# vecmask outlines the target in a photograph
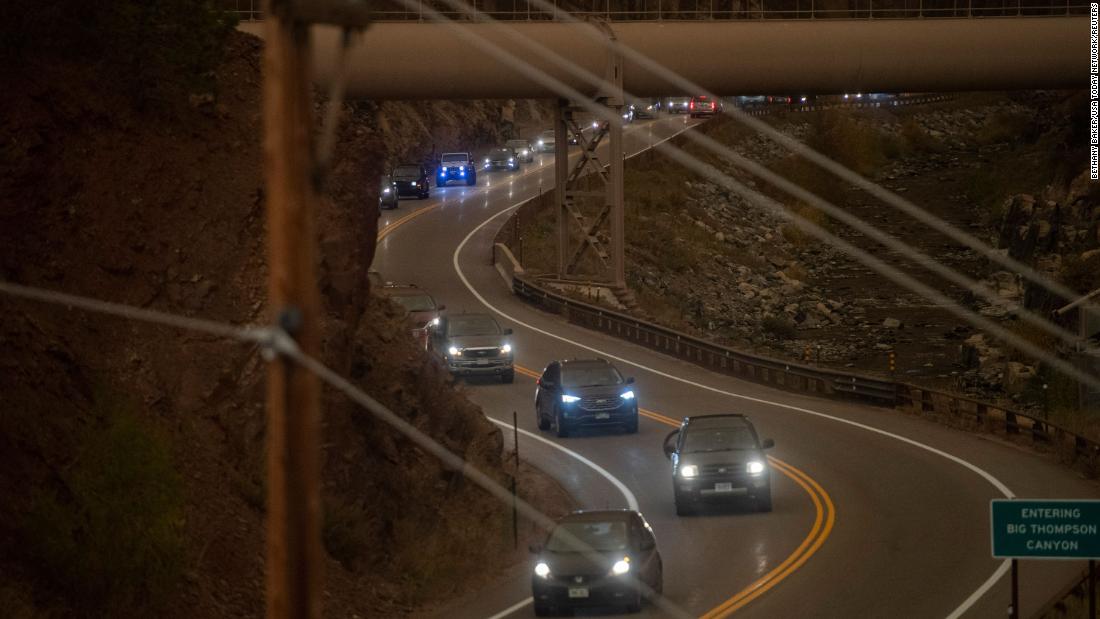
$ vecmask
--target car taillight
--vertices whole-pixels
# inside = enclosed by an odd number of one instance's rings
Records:
[[[715,102],[711,102],[710,107],[712,108],[710,109],[715,109]]]
[[[694,109],[694,101],[691,101],[689,104],[689,108],[692,109]]]
[[[536,379],[536,384],[537,386],[541,386],[541,377]]]

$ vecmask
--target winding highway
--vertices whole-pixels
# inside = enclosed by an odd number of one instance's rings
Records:
[[[664,592],[670,602],[694,617],[1004,617],[1010,597],[1005,563],[990,557],[989,499],[1007,497],[1096,497],[1096,486],[1050,460],[992,438],[957,431],[890,410],[808,397],[736,380],[576,326],[526,305],[513,297],[491,262],[492,239],[512,208],[553,185],[553,156],[544,154],[518,172],[482,173],[476,187],[434,187],[428,201],[402,200],[399,210],[383,212],[374,267],[391,281],[416,283],[452,311],[492,311],[504,326],[515,329],[516,383],[507,386],[493,379],[467,381],[468,394],[495,422],[510,425],[513,410],[519,412],[521,455],[557,479],[584,507],[638,507],[653,525],[664,561]],[[751,417],[762,437],[772,437],[774,512],[762,513],[735,507],[681,519],[674,513],[670,467],[660,448],[664,437],[683,416],[710,412],[741,412]],[[562,439],[536,429],[533,408],[534,378],[551,359],[593,356],[611,359],[627,376],[634,376],[643,417],[638,435],[592,432]],[[530,566],[522,566],[439,612],[439,618],[530,617]],[[1061,589],[1083,567],[1075,562],[1022,562],[1020,572],[1022,616],[1027,616]],[[624,150],[633,155],[696,124],[681,116],[631,124],[624,132]],[[663,611],[647,604],[641,616],[662,616]]]

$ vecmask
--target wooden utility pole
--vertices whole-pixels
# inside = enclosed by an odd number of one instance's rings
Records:
[[[317,197],[312,178],[313,101],[309,71],[309,26],[290,13],[294,3],[287,0],[267,0],[265,20],[264,82],[264,150],[267,220],[269,239],[269,302],[280,323],[306,355],[319,356],[319,294],[316,287],[313,218]],[[318,378],[282,356],[269,363],[267,394],[267,542],[266,582],[268,619],[320,619],[321,613],[322,574],[319,429],[320,425],[320,387]]]

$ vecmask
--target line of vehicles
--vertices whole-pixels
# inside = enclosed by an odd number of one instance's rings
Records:
[[[579,608],[618,607],[636,613],[645,601],[662,592],[663,564],[653,529],[639,511],[627,510],[579,510],[560,519],[544,541],[529,548],[536,558],[530,574],[535,615],[549,616]],[[736,501],[762,513],[772,511],[771,473],[765,451],[774,447],[773,439],[761,439],[751,421],[739,413],[691,415],[663,439],[662,450],[669,461],[675,511],[678,516],[694,515],[715,504]],[[537,429],[564,437],[612,429],[628,434],[638,433],[640,412],[636,381],[603,358],[550,360],[537,378],[534,396],[534,412]],[[495,377],[505,384],[514,382],[516,369],[512,333],[488,313],[449,312],[428,293],[412,284],[375,284],[379,293],[405,309],[412,325],[411,335],[456,377]],[[376,283],[382,276],[372,274]]]

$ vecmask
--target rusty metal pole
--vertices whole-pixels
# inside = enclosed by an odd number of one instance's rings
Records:
[[[319,355],[319,299],[314,270],[315,260],[313,218],[317,197],[312,178],[313,101],[309,71],[309,25],[294,19],[290,12],[293,3],[283,0],[268,0],[265,20],[264,81],[264,159],[267,196],[269,271],[269,301],[281,324],[306,355]],[[320,385],[317,378],[281,356],[269,363],[267,393],[267,511],[266,618],[271,619],[320,619],[323,581],[320,527],[319,452]]]
[[[554,129],[555,141],[554,159],[555,163],[555,198],[557,205],[558,246],[557,275],[559,279],[566,275],[570,250],[570,215],[568,211],[566,189],[569,169],[568,162],[568,147],[569,131],[566,125],[566,117],[571,114],[568,100],[560,99],[558,103],[556,112]]]

